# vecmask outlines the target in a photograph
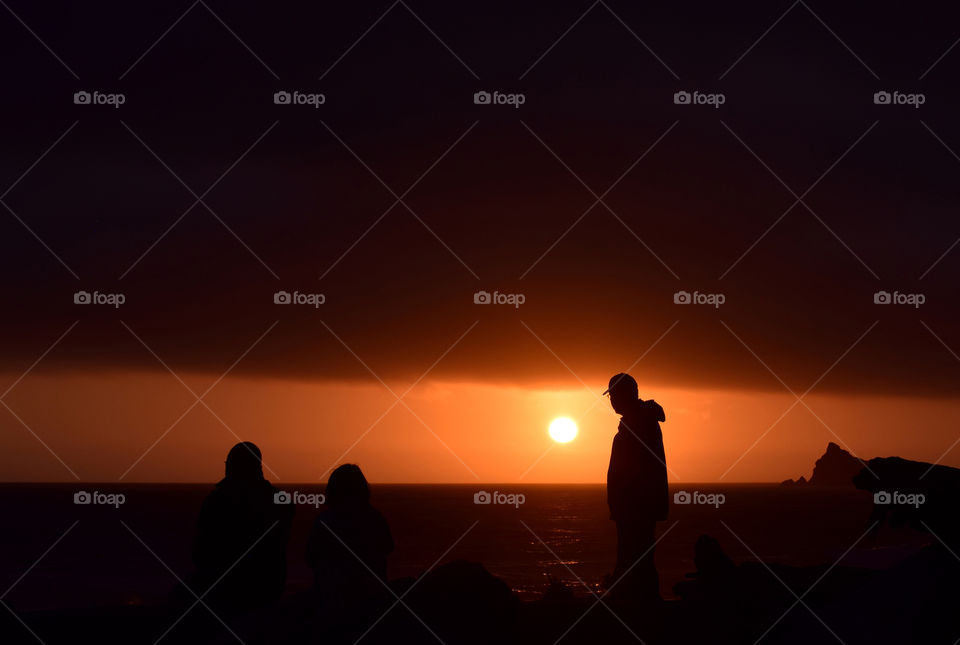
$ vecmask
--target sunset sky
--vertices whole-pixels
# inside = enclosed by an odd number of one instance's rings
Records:
[[[756,2],[752,20],[729,19],[723,6],[645,7],[615,2],[543,14],[506,3],[372,3],[334,9],[290,7],[282,21],[247,3],[171,6],[163,17],[111,2],[60,16],[23,1],[12,5],[36,35],[14,20],[0,21],[6,118],[0,125],[0,271],[5,277],[0,339],[0,478],[11,481],[210,481],[220,477],[224,454],[239,438],[260,444],[271,480],[320,482],[337,462],[357,462],[379,482],[602,482],[617,419],[601,394],[610,375],[627,369],[665,409],[664,440],[672,481],[775,481],[810,474],[813,462],[833,440],[864,458],[895,455],[959,466],[960,329],[958,319],[960,132],[955,121],[960,50],[942,56],[956,37],[954,17],[919,14],[796,5],[767,35],[763,32],[787,8]],[[578,420],[581,435],[568,445],[553,444],[546,427],[558,415]],[[524,94],[523,106],[477,105],[472,96],[480,90]],[[324,106],[276,105],[277,91],[324,93]],[[77,91],[124,94],[122,107],[74,104]],[[724,94],[722,107],[674,104],[677,91]],[[922,107],[874,104],[877,91],[925,95]],[[322,306],[274,304],[277,291],[324,295]],[[124,295],[121,306],[74,304],[77,291]],[[477,291],[523,295],[523,305],[475,304]],[[722,305],[675,304],[679,292],[723,295]],[[921,305],[874,303],[877,291],[924,297]]]

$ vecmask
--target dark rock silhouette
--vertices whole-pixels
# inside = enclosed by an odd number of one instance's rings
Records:
[[[830,442],[824,455],[816,461],[809,484],[815,486],[850,486],[853,478],[863,467],[863,462],[833,442]]]
[[[960,469],[894,457],[871,459],[853,479],[857,488],[869,491],[874,494],[874,508],[871,519],[880,522],[888,522],[895,527],[908,525],[917,530],[929,533],[954,549],[960,546],[960,514],[956,511],[960,498]]]
[[[440,566],[421,577],[416,583],[407,597],[411,609],[431,627],[441,639],[448,643],[491,643],[502,639],[504,635],[512,632],[516,617],[518,602],[507,584],[487,571],[482,564],[462,560],[456,560]],[[430,636],[424,632],[424,642],[429,642]]]
[[[859,459],[833,442],[829,442],[826,451],[815,463],[812,476],[809,481],[802,477],[796,480],[789,479],[782,482],[781,486],[807,485],[816,486],[851,486],[852,479],[863,467],[863,462]]]
[[[790,479],[785,480],[779,485],[784,486],[802,486],[808,483],[805,477],[802,476],[796,480]]]

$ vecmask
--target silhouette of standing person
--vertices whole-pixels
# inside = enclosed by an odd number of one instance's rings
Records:
[[[199,596],[210,590],[204,601],[225,612],[245,612],[268,604],[282,596],[286,580],[286,551],[294,510],[292,505],[275,503],[275,495],[281,492],[263,477],[261,452],[254,443],[237,443],[229,452],[225,462],[225,476],[203,502],[195,535],[193,558],[196,569],[191,586]]]
[[[359,466],[352,464],[344,464],[335,469],[329,478],[325,492],[327,508],[317,516],[307,541],[306,558],[314,573],[314,588],[325,602],[354,603],[374,599],[386,590],[380,581],[387,581],[387,558],[395,546],[388,523],[383,516],[370,502],[370,487]]]
[[[607,488],[610,517],[616,523],[617,547],[612,596],[645,602],[659,601],[659,580],[654,561],[654,539],[656,522],[667,519],[668,495],[666,465],[660,422],[665,421],[664,411],[656,401],[639,399],[637,382],[627,374],[621,373],[612,377],[604,394],[609,394],[612,409],[622,417],[613,442],[607,477]]]

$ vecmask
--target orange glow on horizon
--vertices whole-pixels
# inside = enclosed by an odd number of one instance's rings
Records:
[[[341,462],[359,463],[371,481],[397,483],[597,483],[604,482],[610,447],[618,422],[598,383],[594,393],[582,388],[537,389],[477,383],[421,382],[400,403],[379,383],[319,383],[270,379],[226,378],[204,399],[209,411],[167,373],[115,372],[83,375],[29,375],[5,401],[17,414],[0,413],[0,465],[8,481],[75,481],[72,470],[80,480],[108,482],[210,482],[221,478],[225,453],[238,439],[254,441],[263,449],[266,477],[279,482],[320,482]],[[807,475],[829,441],[844,443],[862,458],[894,455],[934,462],[950,447],[960,415],[960,403],[950,400],[812,394],[803,400],[817,413],[813,415],[788,394],[656,387],[640,382],[641,397],[656,399],[665,408],[667,420],[662,426],[671,482],[728,482],[775,481]],[[578,427],[575,443],[558,444],[544,429],[560,412]],[[194,391],[204,391],[215,378],[207,375],[182,375]],[[959,452],[947,454],[940,463],[960,465]],[[404,392],[408,384],[389,384],[395,392]],[[48,444],[50,452],[23,425]]]

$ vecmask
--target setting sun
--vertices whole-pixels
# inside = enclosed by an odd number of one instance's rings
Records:
[[[555,441],[561,443],[566,443],[572,441],[577,435],[578,430],[575,422],[571,419],[567,417],[558,417],[551,422],[549,428],[549,435]]]

